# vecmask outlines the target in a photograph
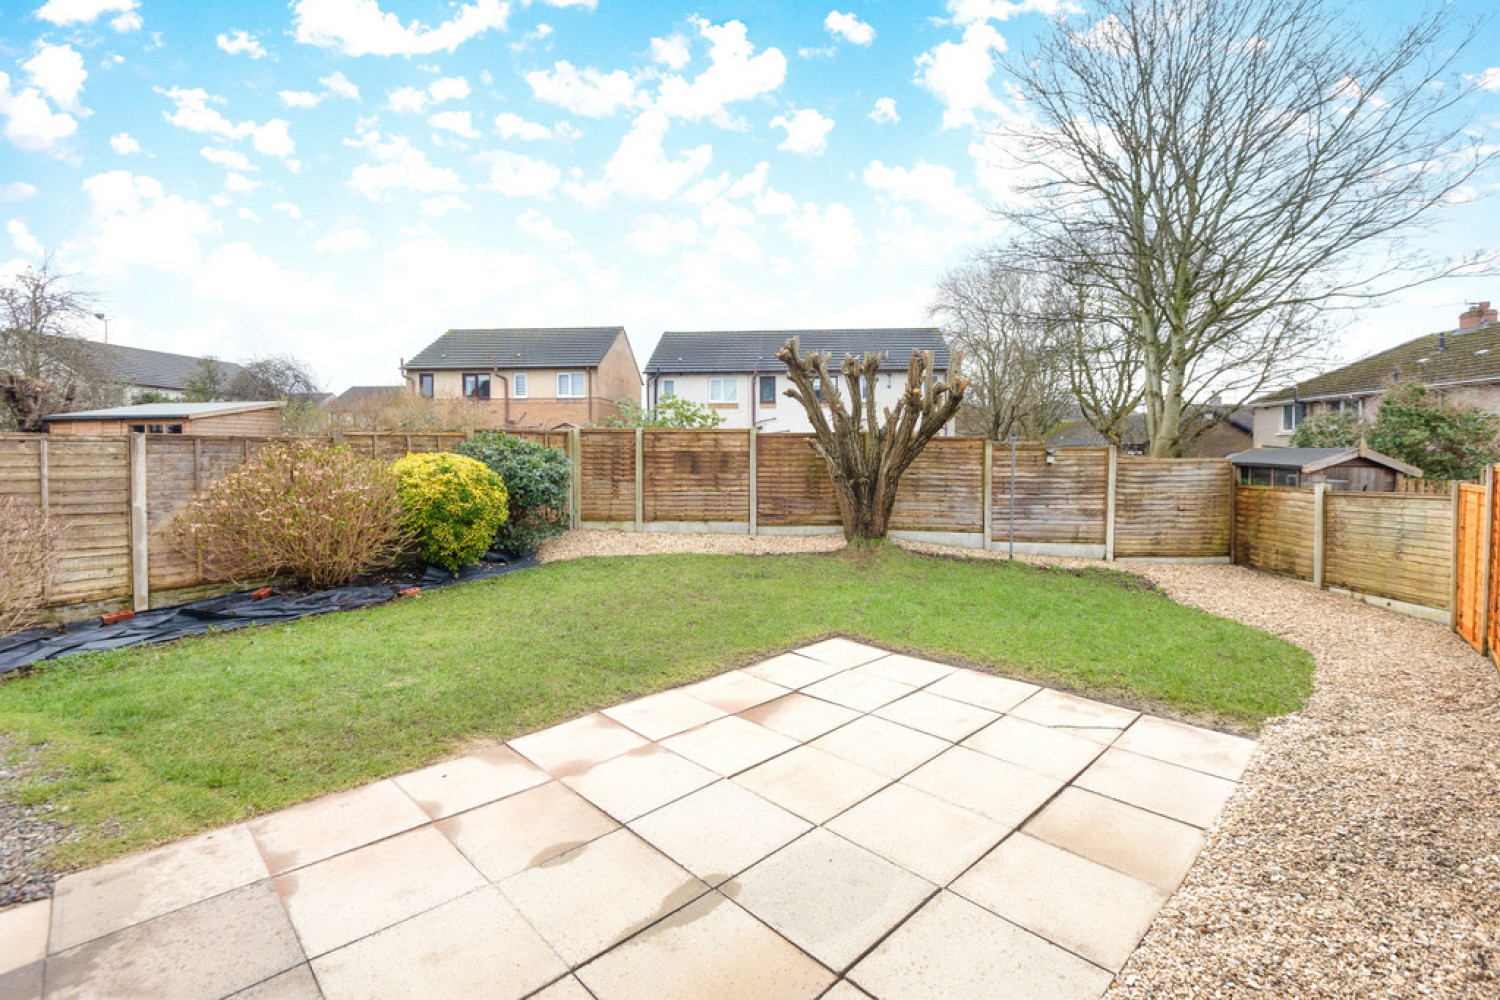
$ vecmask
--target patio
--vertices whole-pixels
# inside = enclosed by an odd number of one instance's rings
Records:
[[[467,996],[618,997],[1099,996],[1190,867],[1255,748],[1253,742],[1011,680],[835,638],[682,688],[661,692],[458,758],[63,878],[53,899],[0,913],[0,992],[6,996],[299,997]]]

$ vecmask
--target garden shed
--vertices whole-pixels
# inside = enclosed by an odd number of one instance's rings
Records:
[[[1238,482],[1244,485],[1300,487],[1326,483],[1331,490],[1358,492],[1395,492],[1400,477],[1421,478],[1422,470],[1372,450],[1361,441],[1358,445],[1340,448],[1296,448],[1262,447],[1228,456],[1236,469]]]
[[[284,404],[280,401],[198,403],[176,402],[142,404],[68,413],[55,414],[46,418],[48,433],[55,435],[126,435],[133,432],[159,434],[190,434],[206,436],[272,436],[281,432],[281,409]]]

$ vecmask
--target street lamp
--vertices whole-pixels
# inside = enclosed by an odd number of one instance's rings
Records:
[[[104,343],[108,345],[108,320],[105,314],[101,313],[95,313],[94,317],[104,323]]]

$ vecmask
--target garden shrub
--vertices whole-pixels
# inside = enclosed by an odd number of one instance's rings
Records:
[[[570,462],[562,451],[532,441],[488,430],[475,435],[457,447],[457,453],[482,462],[502,478],[508,494],[509,517],[501,526],[494,541],[495,547],[509,554],[522,555],[532,552],[541,541],[562,531],[567,516],[570,494]]]
[[[390,564],[406,544],[395,475],[383,463],[323,443],[300,441],[267,445],[245,466],[219,480],[178,515],[172,534],[177,548],[192,557],[202,556],[206,574],[216,579],[241,580],[265,576],[291,575],[301,586],[324,588],[346,584],[361,572]]]
[[[462,455],[447,453],[409,454],[392,465],[400,485],[400,502],[406,527],[419,552],[428,563],[454,571],[477,561],[490,547],[508,515],[507,488],[500,476],[482,462]]]
[[[51,562],[58,549],[64,532],[62,523],[47,516],[38,504],[14,495],[0,495],[0,637],[37,624],[37,613],[45,602],[45,585]]]

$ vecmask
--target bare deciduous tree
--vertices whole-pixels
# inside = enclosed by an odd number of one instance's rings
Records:
[[[291,400],[317,393],[320,388],[316,374],[306,362],[291,355],[262,355],[245,362],[223,388],[222,397],[229,400]]]
[[[1453,74],[1453,59],[1468,37],[1453,38],[1453,13],[1441,6],[1387,42],[1346,23],[1322,0],[1095,0],[1085,21],[1060,19],[1013,68],[1034,124],[996,135],[1027,169],[1041,172],[1024,205],[1005,211],[1021,237],[1008,248],[1011,266],[1066,272],[1124,306],[1141,360],[1146,417],[1153,455],[1178,454],[1191,419],[1216,392],[1232,405],[1304,369],[1324,344],[1323,320],[1338,310],[1452,271],[1408,245],[1423,218],[1469,179],[1488,154],[1467,134],[1463,103],[1473,87]]]
[[[73,408],[101,382],[90,346],[78,333],[78,327],[94,314],[96,304],[91,296],[70,286],[68,277],[53,272],[50,257],[38,267],[29,267],[0,286],[0,400],[20,430],[31,432],[42,430],[45,416]]]
[[[1044,283],[1040,278],[1013,270],[988,255],[978,254],[939,279],[928,314],[940,322],[949,341],[962,350],[970,386],[958,418],[961,431],[999,440],[1014,435],[1027,440],[1041,440],[1064,420],[1068,407],[1068,357],[1050,328]]]
[[[875,541],[886,536],[901,476],[926,445],[952,420],[963,400],[970,380],[956,373],[962,358],[951,358],[948,381],[936,380],[932,352],[912,352],[905,388],[894,409],[885,408],[884,423],[878,422],[875,395],[882,354],[873,351],[862,358],[846,355],[839,369],[852,405],[846,409],[837,378],[829,372],[827,353],[800,354],[798,338],[789,339],[777,356],[786,366],[793,386],[784,394],[802,404],[814,430],[813,449],[824,459],[833,483],[847,542]]]
[[[1124,446],[1128,418],[1139,409],[1143,396],[1139,345],[1131,335],[1127,322],[1099,291],[1081,282],[1058,279],[1051,284],[1049,328],[1053,339],[1064,356],[1069,387],[1083,419],[1111,445]]]

